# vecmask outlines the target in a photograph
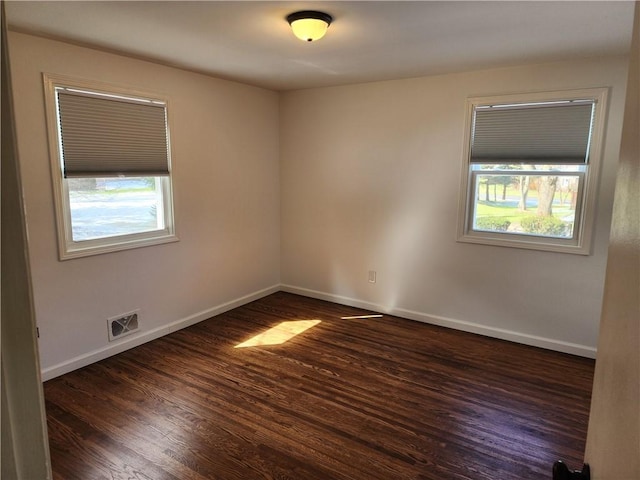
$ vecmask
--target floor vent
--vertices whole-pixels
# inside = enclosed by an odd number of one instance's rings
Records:
[[[137,311],[108,319],[109,342],[115,340],[133,333],[139,328],[138,313]]]

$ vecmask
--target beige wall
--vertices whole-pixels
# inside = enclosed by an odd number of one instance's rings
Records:
[[[278,94],[144,62],[12,32],[10,36],[18,139],[27,216],[36,313],[41,332],[40,351],[46,378],[58,374],[279,288],[281,264],[285,289],[394,312],[408,317],[587,355],[592,354],[596,343],[624,98],[626,60],[613,58],[523,67]],[[455,243],[463,130],[464,100],[468,95],[608,86],[612,87],[593,254],[587,257]],[[179,243],[59,262],[57,255],[41,76],[42,71],[93,79],[160,93],[171,98],[175,201]],[[630,89],[608,272],[587,453],[596,479],[630,479],[638,476],[638,269],[638,221],[638,190],[638,92]],[[105,318],[141,307],[141,335],[116,345],[107,343]],[[631,85],[639,85],[637,31]],[[367,283],[367,270],[378,270],[378,283]]]
[[[287,290],[531,344],[594,357],[595,353],[624,100],[627,60],[621,57],[510,68],[284,93],[281,102],[282,280]],[[593,87],[610,86],[610,105],[592,256],[583,256],[460,243],[456,242],[466,98],[472,96]],[[377,284],[367,282],[368,270],[377,270]]]
[[[18,139],[26,207],[36,316],[40,331],[40,355],[45,378],[117,352],[127,346],[208,317],[217,312],[274,290],[279,283],[279,192],[278,97],[275,92],[221,80],[137,60],[31,36],[9,32]],[[55,224],[44,108],[42,71],[111,83],[168,96],[170,109],[175,216],[180,242],[59,262],[57,255]],[[108,344],[106,318],[141,308],[141,334]]]
[[[634,480],[640,478],[640,137],[640,4],[636,4],[636,12],[632,55],[629,70],[627,97],[617,185],[616,190],[601,323],[586,453],[586,462],[590,464],[593,480]]]
[[[606,58],[290,92],[281,94],[120,56],[13,32],[10,37],[16,106],[16,117],[27,213],[36,315],[41,332],[40,353],[46,379],[200,320],[284,286],[288,290],[525,343],[594,357],[595,353],[626,80],[627,58]],[[610,86],[610,105],[592,256],[584,256],[458,243],[456,237],[465,101],[468,96]],[[60,262],[57,258],[55,226],[43,100],[42,71],[124,85],[169,96],[172,125],[175,207],[180,242]],[[141,308],[141,333],[110,345],[107,340],[106,318]],[[378,271],[377,284],[367,283],[368,269]]]

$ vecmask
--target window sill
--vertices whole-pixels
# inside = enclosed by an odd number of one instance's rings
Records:
[[[588,246],[581,245],[574,239],[547,238],[543,237],[525,235],[507,234],[499,234],[487,232],[480,232],[475,231],[458,236],[457,241],[463,243],[469,243],[485,245],[525,249],[551,252],[556,253],[564,253],[582,255],[590,255],[590,250]]]
[[[173,233],[162,232],[159,235],[149,236],[149,234],[139,235],[133,235],[110,238],[107,244],[103,238],[96,241],[74,242],[68,245],[59,252],[61,261],[90,256],[109,253],[138,248],[169,243],[178,242],[179,238]]]

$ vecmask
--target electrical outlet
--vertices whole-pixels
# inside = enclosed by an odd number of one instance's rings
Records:
[[[376,279],[377,275],[376,271],[370,270],[368,273],[368,282],[371,283],[376,283]]]

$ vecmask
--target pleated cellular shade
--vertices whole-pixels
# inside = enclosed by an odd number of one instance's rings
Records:
[[[169,163],[165,105],[148,102],[139,102],[58,90],[58,99],[60,126],[64,171],[64,177],[105,177],[125,175],[134,176],[157,176],[169,174]]]
[[[588,158],[593,102],[576,103],[482,108],[476,108],[471,147],[471,163],[537,163],[541,164],[558,163],[586,163]]]

